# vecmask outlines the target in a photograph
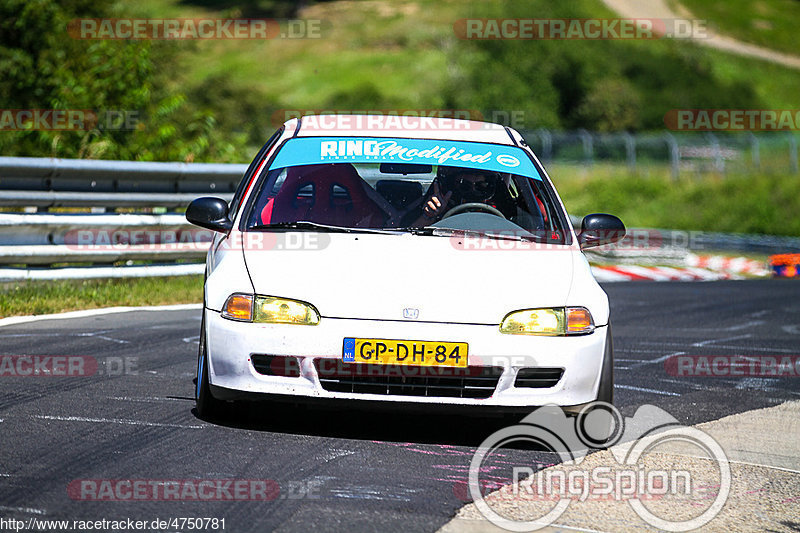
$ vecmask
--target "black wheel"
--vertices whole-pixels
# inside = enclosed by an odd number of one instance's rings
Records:
[[[210,391],[208,366],[208,358],[206,342],[206,336],[204,315],[204,311],[201,327],[199,343],[196,386],[195,394],[197,414],[201,419],[212,419],[221,417],[224,412],[224,402],[214,398]]]
[[[624,427],[624,419],[613,404],[614,379],[613,374],[613,347],[610,324],[609,323],[604,352],[604,356],[596,401],[584,407],[576,416],[576,424],[581,442],[590,448],[605,449],[617,443],[622,434]]]
[[[471,202],[455,206],[446,212],[441,219],[443,219],[463,212],[474,211],[479,211],[484,212],[498,216],[504,219],[506,218],[500,211],[492,206],[478,202]]]
[[[611,326],[609,322],[605,346],[604,357],[601,376],[598,391],[598,395],[597,400],[601,402],[605,402],[613,405],[614,382],[613,347]]]

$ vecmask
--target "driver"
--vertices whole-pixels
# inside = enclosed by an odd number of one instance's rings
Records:
[[[500,180],[496,173],[467,168],[453,167],[439,167],[438,174],[431,187],[432,194],[423,207],[421,215],[412,226],[425,226],[436,220],[458,205],[469,203],[485,203],[494,196]]]

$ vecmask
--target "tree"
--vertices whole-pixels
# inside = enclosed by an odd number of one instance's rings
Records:
[[[0,99],[5,109],[46,110],[91,110],[96,112],[99,121],[86,120],[84,130],[50,130],[0,131],[0,152],[7,155],[159,160],[242,159],[231,143],[223,141],[216,130],[213,113],[193,109],[181,92],[171,87],[169,76],[176,49],[175,43],[144,40],[82,40],[71,37],[66,28],[71,20],[83,18],[107,18],[121,15],[115,5],[89,0],[0,0]]]

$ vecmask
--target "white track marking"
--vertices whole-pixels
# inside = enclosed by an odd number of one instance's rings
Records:
[[[51,336],[60,337],[64,334],[56,333],[25,333],[23,334],[0,334],[0,338],[14,338],[37,337],[53,337]]]
[[[744,334],[746,335],[741,335],[730,337],[718,339],[710,339],[703,341],[695,342],[690,345],[694,347],[699,347],[704,346],[718,342],[734,340],[749,338],[753,336],[750,334]]]
[[[637,391],[669,396],[681,396],[681,394],[667,391],[662,391],[654,389],[645,388],[626,385],[615,384],[614,388]]]
[[[46,511],[40,509],[21,507],[16,507],[0,506],[0,511],[22,512],[24,513],[42,515],[46,515]]]
[[[660,378],[659,381],[686,386],[696,390],[712,390],[713,387],[705,386],[697,384],[687,380],[682,380],[684,381],[668,378]]]
[[[128,344],[130,341],[119,339],[117,339],[100,334],[109,330],[105,330],[100,332],[86,332],[71,334],[72,336],[97,338],[120,344]]]
[[[619,349],[615,349],[615,353],[660,353],[663,351],[661,350],[637,349],[629,348],[625,349],[621,349],[617,348]]]
[[[141,397],[137,398],[131,397],[124,397],[113,396],[109,397],[106,397],[106,399],[121,401],[140,402],[144,402],[148,403],[164,401],[194,401],[193,399],[181,398],[154,397]]]
[[[642,362],[631,365],[634,368],[638,368],[645,365],[662,363],[671,357],[681,355],[685,355],[686,352],[681,351],[678,351],[663,355],[655,359],[650,360],[646,360]]]
[[[9,317],[0,319],[0,327],[9,325],[32,322],[41,320],[62,319],[82,318],[100,315],[130,312],[135,311],[161,311],[184,310],[198,310],[202,309],[202,304],[185,304],[154,306],[128,307],[116,307],[74,311],[62,313],[45,315],[34,315]]]
[[[751,351],[762,351],[769,352],[771,351],[785,353],[796,353],[800,350],[796,349],[785,349],[768,347],[750,346],[713,345],[711,348],[718,349],[728,349],[744,351],[744,352]],[[643,344],[648,344],[668,346],[684,346],[684,343],[666,342],[656,342],[642,341]]]
[[[741,378],[735,386],[737,390],[756,389],[766,391],[772,391],[777,390],[772,385],[776,385],[779,379],[762,377],[748,377],[744,378]]]
[[[726,327],[706,328],[693,328],[689,327],[681,328],[668,328],[676,331],[687,332],[718,332],[735,331],[755,326],[764,324],[766,321],[758,320]]]
[[[69,416],[65,417],[61,416],[35,415],[32,418],[46,420],[95,423],[118,424],[154,427],[163,427],[187,429],[203,429],[205,426],[197,425],[187,425],[163,423],[151,422],[123,419],[115,419],[93,418]]]

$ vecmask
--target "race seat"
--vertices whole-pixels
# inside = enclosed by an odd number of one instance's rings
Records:
[[[287,170],[287,176],[276,197],[270,200],[262,211],[262,223],[275,223],[301,221],[308,221],[323,224],[347,227],[383,227],[389,215],[366,191],[369,186],[358,174],[353,165],[345,163],[310,165],[291,167]]]

